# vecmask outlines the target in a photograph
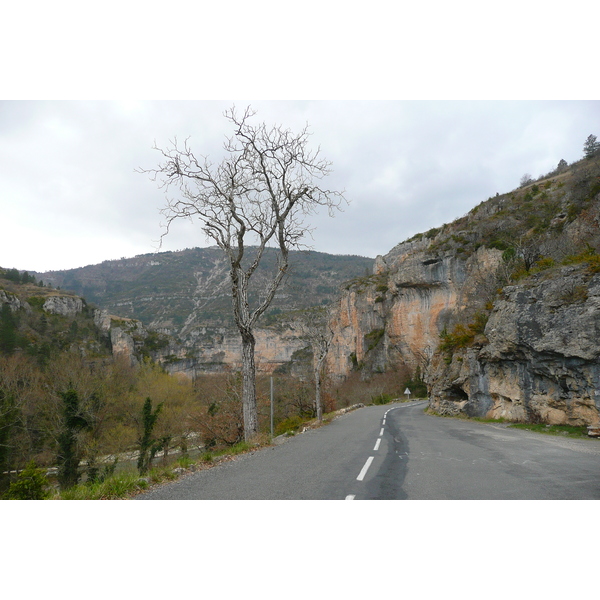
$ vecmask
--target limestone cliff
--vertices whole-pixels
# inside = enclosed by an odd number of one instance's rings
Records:
[[[354,281],[347,288],[333,314],[331,325],[335,333],[328,359],[329,371],[339,377],[344,377],[353,369],[366,366],[369,370],[382,371],[404,364],[415,370],[417,366],[424,368],[438,346],[440,332],[452,322],[456,313],[471,309],[479,303],[477,295],[485,281],[478,278],[479,273],[497,268],[502,254],[499,250],[480,248],[466,260],[450,254],[432,257],[425,242],[400,244],[385,257],[379,257],[372,277]]]
[[[553,278],[547,273],[540,273],[524,284],[506,287],[494,305],[480,340],[469,347],[456,349],[450,360],[442,354],[436,355],[429,377],[434,408],[441,413],[454,414],[463,411],[470,415],[518,421],[544,422],[554,424],[586,425],[597,421],[600,407],[600,275],[590,273],[587,267],[563,267]]]
[[[454,222],[412,238],[376,260],[373,275],[351,281],[332,313],[331,325],[335,333],[328,360],[328,372],[343,379],[353,370],[365,374],[407,367],[422,374],[429,390],[432,407],[439,412],[526,421],[583,425],[598,422],[600,394],[600,157],[576,163],[517,190],[491,198]]]

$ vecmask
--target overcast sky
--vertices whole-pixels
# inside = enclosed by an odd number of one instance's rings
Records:
[[[584,141],[590,133],[600,135],[600,101],[276,101],[237,99],[226,101],[0,101],[0,201],[2,205],[2,235],[0,239],[0,266],[39,271],[72,268],[156,251],[162,229],[159,210],[165,201],[164,193],[148,177],[135,169],[156,167],[161,156],[151,146],[165,147],[174,136],[188,140],[195,152],[207,154],[218,161],[222,155],[222,141],[232,130],[222,113],[233,104],[241,108],[249,104],[258,111],[255,120],[300,130],[307,122],[312,132],[310,143],[334,164],[327,186],[344,191],[349,205],[333,219],[322,213],[311,220],[315,230],[311,244],[316,251],[376,257],[408,237],[458,218],[487,197],[515,189],[526,171],[535,177],[552,170],[563,157],[569,163],[582,157]],[[182,222],[164,240],[163,251],[209,245],[197,226]]]
[[[366,7],[327,0],[307,0],[300,8],[285,9],[273,0],[203,4],[174,0],[170,4],[107,0],[99,11],[70,0],[10,4],[5,9],[6,27],[0,40],[0,220],[0,266],[39,271],[71,268],[117,258],[155,252],[162,231],[159,210],[166,202],[162,190],[135,169],[156,167],[161,156],[151,146],[165,147],[173,137],[188,138],[193,151],[219,161],[224,138],[232,132],[222,113],[230,107],[252,105],[258,112],[256,120],[297,130],[309,124],[312,144],[333,164],[328,186],[345,192],[349,205],[332,219],[323,213],[313,218],[315,251],[373,257],[386,253],[404,239],[460,217],[487,197],[514,189],[525,172],[535,177],[554,168],[562,158],[570,162],[581,158],[584,140],[592,133],[600,136],[600,109],[595,36],[583,34],[581,16],[590,7],[585,0],[573,0],[568,11],[541,10],[538,2],[506,0],[501,9],[469,0],[396,3],[374,0]],[[198,227],[181,222],[164,241],[163,251],[208,245]]]

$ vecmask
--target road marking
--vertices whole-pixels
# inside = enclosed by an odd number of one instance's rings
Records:
[[[385,417],[382,422],[382,425],[385,425],[386,419],[385,421]]]
[[[381,443],[381,438],[378,438],[375,445],[374,450],[375,451],[377,451],[379,449],[380,441]]]
[[[364,478],[371,464],[374,459],[374,457],[370,456],[367,460],[360,473],[357,478],[358,481],[362,481]]]
[[[346,500],[354,500],[355,496],[356,495],[347,495],[345,499]]]
[[[384,432],[384,428],[381,428],[380,434],[378,435],[383,436]]]

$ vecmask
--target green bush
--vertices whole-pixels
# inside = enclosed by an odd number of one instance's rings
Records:
[[[600,272],[600,255],[597,254],[595,249],[588,245],[588,247],[583,251],[576,255],[570,255],[562,261],[562,265],[578,264],[587,263],[588,267],[588,271],[594,274]]]
[[[18,476],[16,481],[11,484],[5,495],[5,499],[22,500],[41,500],[49,498],[51,494],[48,490],[49,483],[43,469],[37,468],[35,462],[32,460]]]
[[[503,251],[508,250],[510,246],[509,245],[505,240],[500,239],[496,239],[489,243],[489,247],[495,249],[501,250]]]
[[[448,332],[445,328],[440,335],[441,341],[439,346],[439,350],[448,354],[459,348],[465,348],[473,342],[476,336],[483,333],[490,315],[484,312],[480,312],[475,314],[472,322],[466,325],[460,323],[455,325],[452,331]]]
[[[382,405],[387,404],[393,401],[394,399],[390,394],[382,393],[378,395],[371,398],[371,403],[375,405]]]
[[[537,261],[531,271],[532,274],[554,267],[556,263],[555,260],[550,257],[544,257]]]
[[[193,465],[194,464],[195,464],[193,460],[187,455],[181,455],[177,460],[177,464],[182,468],[187,469]]]
[[[298,415],[294,415],[285,419],[276,425],[274,433],[276,436],[285,434],[286,433],[295,433],[306,420]]]

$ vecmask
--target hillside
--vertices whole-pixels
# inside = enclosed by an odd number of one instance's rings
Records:
[[[109,261],[76,269],[34,274],[45,282],[80,295],[111,313],[140,320],[147,325],[184,340],[196,323],[206,326],[232,326],[229,268],[222,251],[215,247],[142,255],[133,258]],[[281,287],[265,317],[266,323],[273,322],[279,313],[330,304],[337,296],[342,283],[372,270],[374,259],[357,256],[337,256],[311,251],[290,253],[289,275]],[[276,251],[268,249],[252,283],[250,300],[255,299],[263,287],[267,276],[275,267]]]
[[[34,274],[49,284],[80,294],[110,314],[141,321],[147,327],[170,337],[169,343],[163,337],[154,348],[154,356],[171,372],[178,372],[193,377],[200,372],[219,372],[228,369],[240,360],[241,351],[239,334],[233,322],[228,264],[221,250],[215,247],[143,255],[76,269]],[[295,354],[308,345],[300,330],[305,310],[330,305],[338,297],[343,283],[372,271],[374,259],[357,256],[337,256],[311,251],[290,252],[289,274],[278,291],[271,306],[260,320],[256,331],[258,368],[262,371],[271,371],[290,362]],[[256,302],[270,273],[275,268],[276,252],[269,248],[251,283],[250,303]]]
[[[364,379],[405,367],[426,381],[434,410],[442,413],[580,425],[598,421],[600,375],[600,155],[560,169],[508,193],[486,200],[458,220],[414,237],[396,246],[386,256],[377,257],[374,275],[349,284],[336,307],[331,325],[337,333],[328,358],[329,372],[342,378],[358,371]]]
[[[63,351],[74,350],[91,358],[101,358],[111,355],[110,336],[95,323],[96,311],[92,308],[80,297],[38,284],[33,277],[26,273],[21,276],[16,270],[0,269],[0,353],[5,354],[21,351],[43,363],[53,356]]]

